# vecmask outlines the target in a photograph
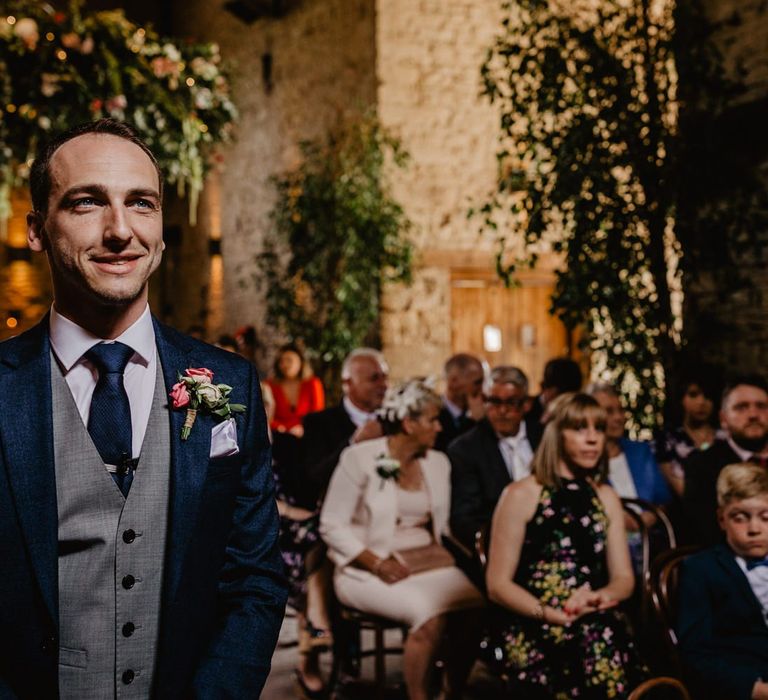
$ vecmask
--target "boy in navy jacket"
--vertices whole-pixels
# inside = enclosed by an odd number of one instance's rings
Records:
[[[677,628],[680,651],[694,697],[743,700],[768,698],[768,472],[764,467],[740,462],[724,467],[717,480],[718,520],[727,542],[707,549],[688,558],[682,565],[679,589],[679,614]]]

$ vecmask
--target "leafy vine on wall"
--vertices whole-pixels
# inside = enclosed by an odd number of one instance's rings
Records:
[[[269,320],[282,334],[305,345],[320,368],[326,386],[337,390],[341,363],[346,354],[359,345],[376,341],[382,287],[386,282],[410,282],[412,247],[407,235],[411,225],[399,203],[392,198],[387,185],[387,176],[393,169],[405,167],[407,156],[399,142],[384,130],[374,117],[367,116],[346,123],[323,140],[304,142],[302,148],[303,160],[299,166],[275,179],[277,198],[272,214],[273,227],[265,240],[264,252],[259,256],[260,280],[266,290]]]
[[[665,358],[672,354],[680,338],[671,286],[679,285],[680,272],[675,262],[681,250],[674,233],[675,153],[677,146],[677,73],[674,51],[674,0],[608,0],[571,4],[547,0],[519,0],[503,3],[503,25],[481,69],[485,95],[500,108],[499,178],[496,194],[479,210],[489,228],[495,231],[500,243],[499,272],[509,278],[520,268],[534,264],[543,249],[558,252],[562,258],[551,309],[571,329],[581,327],[593,357],[603,358],[602,377],[613,380],[628,398],[637,425],[653,427],[663,400]],[[521,250],[511,251],[512,238],[522,241]]]

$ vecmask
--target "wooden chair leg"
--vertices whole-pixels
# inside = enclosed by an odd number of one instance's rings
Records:
[[[386,654],[384,632],[383,628],[377,626],[375,630],[375,671],[376,693],[378,699],[383,700],[386,692],[386,675],[385,658]]]

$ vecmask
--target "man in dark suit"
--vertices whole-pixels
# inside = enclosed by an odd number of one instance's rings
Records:
[[[484,377],[484,368],[479,359],[467,353],[459,353],[449,358],[445,363],[444,370],[446,386],[442,407],[438,415],[441,426],[434,448],[444,452],[453,440],[476,425],[484,415],[484,408],[482,396],[482,389]]]
[[[717,504],[715,487],[719,473],[726,465],[738,462],[756,462],[765,466],[768,461],[768,386],[760,375],[747,375],[733,378],[727,385],[723,393],[720,414],[721,425],[728,435],[723,439],[718,439],[706,450],[692,452],[684,464],[685,480],[683,506],[691,538],[695,544],[712,545],[722,540],[716,517]]]
[[[717,482],[718,516],[726,541],[687,558],[682,565],[677,598],[679,610],[676,629],[689,687],[696,698],[725,698],[732,700],[768,697],[768,631],[766,613],[768,604],[768,473],[759,465],[736,463],[723,469]]]
[[[277,543],[277,521],[265,419],[255,369],[241,358],[177,333],[151,317],[147,301],[148,279],[162,255],[162,177],[153,155],[131,127],[112,120],[103,120],[62,133],[40,152],[31,173],[33,211],[28,216],[29,248],[48,255],[55,301],[47,317],[33,329],[0,345],[0,388],[15,401],[0,413],[0,628],[0,698],[185,698],[258,697],[265,681],[284,610],[286,590]],[[189,420],[190,394],[204,401]],[[192,382],[187,388],[174,387],[181,372]]]
[[[352,351],[345,360],[342,367],[342,383],[344,395],[340,405],[306,415],[303,422],[304,430],[302,445],[304,472],[306,479],[306,491],[303,500],[309,503],[316,504],[324,494],[342,451],[351,444],[382,436],[381,426],[376,417],[376,410],[381,406],[387,388],[388,366],[382,354],[373,348],[359,348]]]
[[[497,502],[506,484],[529,475],[531,459],[541,437],[541,427],[536,424],[525,424],[524,413],[529,402],[527,377],[518,367],[500,366],[492,370],[484,395],[486,417],[478,425],[456,439],[449,447],[447,452],[452,468],[451,531],[458,539],[469,547],[473,547],[475,533],[490,522]]]

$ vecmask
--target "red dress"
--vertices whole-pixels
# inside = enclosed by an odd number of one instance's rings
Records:
[[[273,431],[287,431],[301,423],[304,416],[309,413],[321,410],[325,407],[324,391],[320,380],[313,376],[301,381],[298,399],[296,406],[291,405],[280,384],[274,379],[266,380],[273,393],[275,404],[275,410],[273,419],[270,424]]]

